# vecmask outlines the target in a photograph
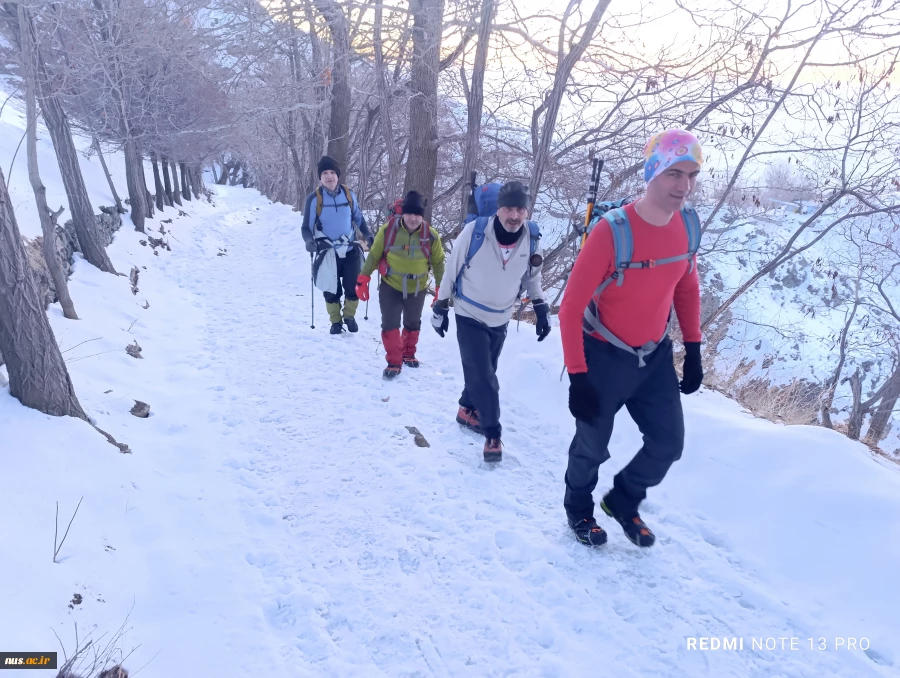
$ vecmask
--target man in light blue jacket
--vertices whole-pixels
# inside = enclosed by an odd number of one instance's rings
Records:
[[[305,201],[303,225],[301,231],[308,252],[317,254],[313,266],[313,275],[316,287],[323,291],[331,325],[330,334],[341,334],[345,324],[350,332],[358,332],[355,316],[359,301],[355,288],[363,260],[359,237],[364,237],[368,245],[372,244],[374,237],[367,225],[355,194],[346,186],[339,183],[341,171],[336,161],[328,156],[322,156],[317,167],[321,184]],[[342,293],[345,299],[342,311],[341,304]]]

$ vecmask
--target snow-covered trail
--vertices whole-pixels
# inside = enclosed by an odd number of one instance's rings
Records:
[[[358,335],[329,336],[321,293],[315,291],[316,329],[310,329],[308,255],[302,250],[296,216],[281,206],[268,206],[252,191],[218,189],[229,210],[204,221],[200,243],[207,256],[171,259],[170,270],[201,299],[207,320],[204,339],[213,370],[226,386],[217,396],[224,435],[208,444],[221,450],[227,473],[244,487],[244,529],[264,533],[264,539],[231,535],[234,546],[246,546],[246,561],[259,570],[251,588],[238,581],[229,593],[236,610],[260,609],[264,621],[246,632],[261,635],[281,659],[266,675],[359,675],[734,676],[889,675],[864,652],[802,651],[687,651],[686,637],[785,637],[819,637],[815,621],[758,580],[754,562],[734,550],[709,516],[657,503],[667,492],[657,490],[642,510],[660,540],[651,552],[638,551],[606,520],[611,543],[593,552],[575,543],[566,527],[561,504],[566,453],[572,425],[565,407],[565,386],[556,380],[561,362],[558,338],[537,345],[531,326],[512,326],[500,364],[506,460],[493,470],[481,461],[481,439],[460,429],[453,420],[462,377],[453,333],[443,341],[423,325],[419,371],[407,370],[393,383],[383,382],[377,303],[371,303]],[[627,425],[612,442],[621,451],[636,439]],[[601,477],[601,491],[628,456],[619,455]],[[405,426],[417,426],[432,445],[419,449]],[[215,248],[227,249],[227,257],[208,256]]]
[[[900,564],[900,472],[873,459],[863,447],[821,428],[777,426],[748,416],[734,403],[710,392],[686,398],[686,453],[641,508],[659,540],[648,552],[628,543],[612,520],[597,516],[611,534],[607,546],[592,551],[574,542],[562,509],[563,479],[573,422],[568,410],[558,330],[537,344],[533,326],[512,324],[499,364],[505,461],[495,468],[482,463],[482,440],[453,421],[462,384],[453,317],[449,336],[441,340],[425,321],[420,344],[421,367],[385,383],[377,303],[354,335],[330,336],[322,296],[315,290],[315,329],[310,328],[309,260],[299,235],[299,215],[249,189],[215,186],[215,204],[186,204],[187,217],[165,212],[172,251],[152,252],[126,223],[109,250],[118,271],[140,268],[140,291],[133,295],[126,277],[109,276],[79,261],[69,287],[82,320],[66,322],[55,305],[49,315],[83,406],[99,425],[134,449],[122,456],[82,422],[42,416],[0,391],[0,459],[6,480],[0,499],[0,651],[71,649],[75,622],[82,637],[130,629],[118,643],[140,676],[285,676],[700,676],[719,677],[897,676],[896,616],[900,591],[893,583]],[[636,428],[624,412],[611,442],[612,459],[601,468],[598,497],[641,444]],[[57,500],[62,524],[84,498],[56,564],[48,554]],[[742,638],[741,650],[688,650],[688,637]],[[137,420],[128,413],[134,398],[151,403],[151,418]],[[866,638],[868,651],[835,648],[838,637]],[[406,426],[418,427],[431,446],[418,448]],[[123,348],[137,339],[144,359],[131,359]],[[771,639],[778,649],[753,649],[753,639]]]

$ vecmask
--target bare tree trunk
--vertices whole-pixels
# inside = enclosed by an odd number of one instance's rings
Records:
[[[146,213],[148,218],[154,218],[154,198],[147,187],[147,183],[142,153],[141,151],[141,161],[138,166],[139,168],[139,181],[144,190]]]
[[[549,95],[534,112],[532,120],[532,143],[534,151],[534,167],[530,184],[531,200],[529,211],[533,212],[534,207],[549,157],[551,145],[561,104],[572,70],[581,59],[592,39],[603,15],[610,4],[610,0],[598,0],[578,42],[573,44],[574,37],[567,41],[565,37],[568,18],[574,10],[579,8],[580,0],[571,0],[561,22],[558,42],[557,67],[553,87]],[[539,137],[537,132],[542,112],[544,116]],[[564,51],[567,43],[572,44],[570,51],[565,55]]]
[[[136,231],[145,232],[144,225],[147,213],[146,204],[146,189],[142,184],[142,173],[141,169],[142,159],[139,143],[134,138],[126,138],[124,145],[125,166],[130,206],[130,216]]]
[[[100,162],[109,186],[110,190],[115,202],[116,209],[119,214],[124,214],[125,210],[116,189],[110,172],[107,165],[99,140],[96,135],[92,135],[92,145],[96,153]]]
[[[385,186],[385,199],[388,204],[396,195],[400,166],[399,151],[394,141],[390,104],[391,99],[389,89],[386,80],[387,76],[383,56],[383,42],[381,29],[383,8],[383,3],[377,2],[375,8],[374,39],[375,72],[377,91],[379,102],[379,118],[381,134],[388,159],[388,169]]]
[[[858,367],[849,379],[853,401],[852,403],[850,416],[848,419],[848,427],[847,436],[853,440],[859,440],[860,435],[865,416],[867,411],[862,402],[862,386]]]
[[[160,159],[164,185],[165,202],[169,206],[173,206],[172,187],[169,175],[169,162],[167,158],[163,157]]]
[[[7,365],[10,393],[25,405],[53,416],[71,416],[87,420],[86,416],[79,403],[62,356],[44,310],[28,263],[3,174],[0,169],[0,350]]]
[[[831,429],[833,425],[830,415],[830,411],[832,406],[836,390],[840,382],[840,377],[845,363],[847,346],[849,331],[855,317],[860,302],[859,295],[861,278],[857,276],[854,304],[850,313],[841,332],[839,348],[839,360],[833,376],[831,380],[831,385],[826,394],[821,407],[821,414],[823,425]]]
[[[164,212],[164,191],[160,175],[158,162],[156,153],[151,151],[151,160],[154,177],[154,182],[156,194],[156,206],[159,211]]]
[[[181,185],[182,197],[186,200],[190,201],[192,199],[189,186],[187,172],[187,167],[185,162],[181,162],[179,163],[181,174]]]
[[[377,115],[372,108],[367,108],[366,113],[366,120],[364,130],[364,134],[359,151],[359,179],[357,189],[358,194],[363,201],[368,193],[368,189],[370,172],[370,161],[372,138],[374,134],[374,127],[375,123],[374,116]]]
[[[40,96],[42,113],[55,150],[63,182],[69,202],[73,223],[82,253],[87,261],[102,271],[115,274],[115,270],[101,242],[92,208],[83,179],[67,116],[52,88],[51,81],[35,39],[34,26],[30,15],[26,8],[22,14],[24,23],[19,30],[29,32],[31,45],[35,45],[34,54],[34,73]],[[16,17],[14,10],[10,16]]]
[[[892,414],[900,397],[900,362],[899,360],[885,388],[878,407],[872,415],[866,437],[867,443],[876,444],[885,438]]]
[[[332,48],[333,62],[331,74],[331,119],[328,140],[328,154],[335,159],[345,173],[348,168],[348,149],[351,107],[352,107],[350,84],[350,43],[348,22],[340,4],[331,0],[313,0],[317,10],[323,15],[328,25],[332,40]],[[440,26],[440,16],[438,22]]]
[[[47,204],[45,187],[40,179],[37,150],[37,136],[36,132],[37,114],[35,97],[34,66],[34,48],[29,30],[20,31],[22,57],[25,69],[24,78],[26,93],[26,113],[27,157],[29,178],[34,194],[42,230],[42,252],[53,282],[54,288],[65,318],[75,320],[79,319],[68,289],[67,280],[56,251],[56,236],[55,221]],[[23,5],[18,5],[19,26],[26,26]]]
[[[199,200],[203,192],[202,175],[202,165],[199,163],[195,163],[189,166],[189,175],[190,185],[195,199]],[[236,180],[233,184],[231,185],[236,185]]]
[[[410,0],[410,10],[413,14],[413,58],[410,88],[412,93],[409,115],[409,145],[417,151],[411,154],[407,162],[404,192],[417,189],[427,200],[426,219],[431,220],[439,143],[437,133],[437,89],[444,0]]]
[[[178,173],[177,163],[171,159],[170,163],[172,174],[173,191],[172,195],[174,203],[179,206],[183,206],[181,198],[181,192]]]
[[[478,32],[478,38],[473,69],[471,85],[469,89],[467,105],[468,114],[466,143],[464,152],[463,169],[462,174],[464,185],[468,185],[470,175],[477,165],[480,143],[481,119],[483,110],[484,92],[484,78],[489,48],[489,44],[495,5],[495,0],[484,0],[482,7]],[[467,213],[469,193],[463,190],[460,218],[461,222]]]

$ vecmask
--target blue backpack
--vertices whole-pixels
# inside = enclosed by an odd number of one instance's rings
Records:
[[[480,216],[489,217],[495,214],[497,210],[497,198],[502,184],[497,183],[491,183],[476,187],[473,185],[468,202],[468,211],[463,225],[475,220]]]
[[[508,313],[512,307],[504,309],[496,309],[490,308],[464,295],[462,291],[462,280],[464,270],[469,267],[472,259],[479,250],[484,242],[486,229],[497,210],[497,197],[502,184],[492,183],[473,188],[469,198],[468,209],[465,224],[475,220],[475,225],[463,266],[460,270],[454,285],[454,293],[456,297],[484,311],[495,313]],[[541,235],[538,225],[532,221],[526,222],[529,232],[529,267],[526,275],[531,275],[533,268],[541,266],[543,259],[536,252]],[[520,297],[524,289],[524,285],[519,292]]]

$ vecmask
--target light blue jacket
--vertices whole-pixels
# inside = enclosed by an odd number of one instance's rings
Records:
[[[351,190],[352,208],[340,184],[334,194],[323,186],[318,187],[322,195],[322,207],[320,215],[316,216],[316,192],[311,193],[306,199],[301,233],[304,241],[308,242],[314,239],[325,239],[334,242],[344,237],[354,239],[353,229],[354,225],[371,244],[372,236],[360,208],[357,196]]]

